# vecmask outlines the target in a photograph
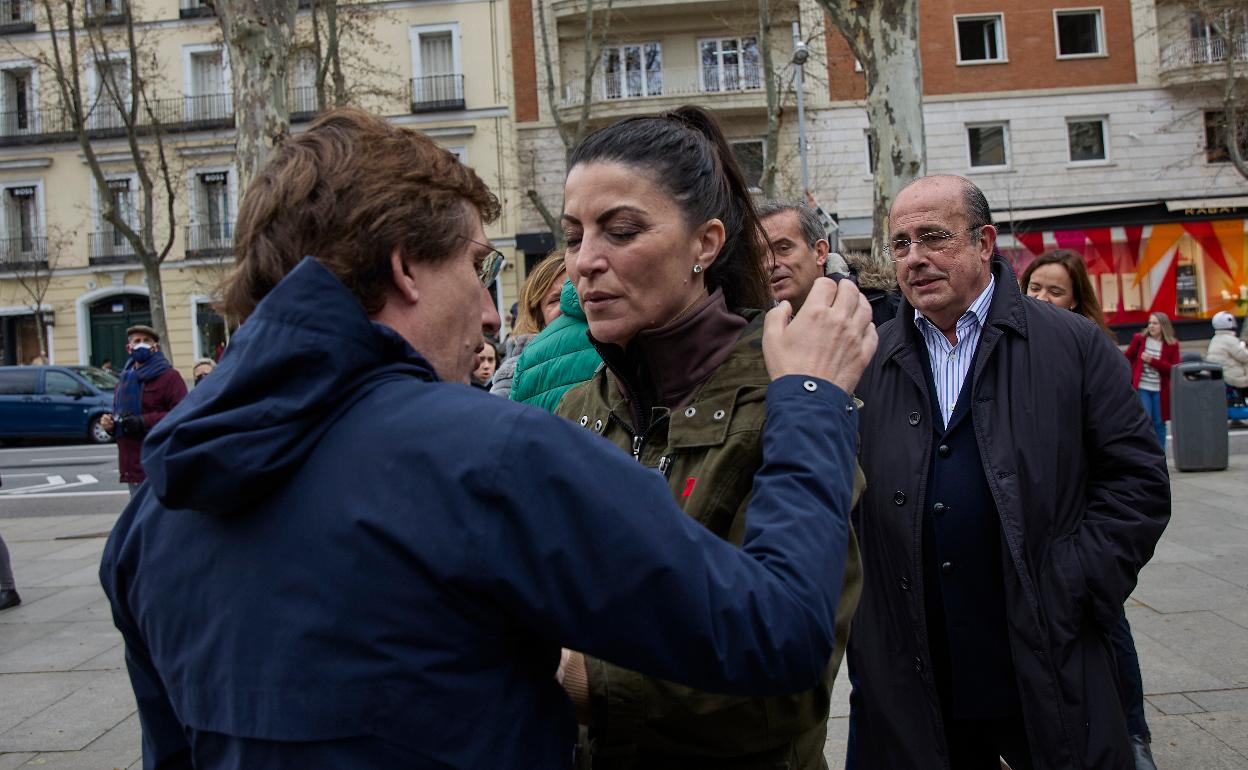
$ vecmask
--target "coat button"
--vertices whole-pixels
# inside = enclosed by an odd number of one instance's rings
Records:
[[[894,493],[893,500],[896,505],[900,506],[904,504],[906,499],[905,493],[899,490]]]
[[[900,585],[902,590],[906,591],[910,590],[910,581],[908,577],[902,576],[900,579]]]
[[[950,561],[945,561],[941,566],[941,570],[942,574],[946,575],[950,575],[954,573],[955,568],[954,564]]]
[[[942,503],[938,502],[933,505],[932,511],[935,515],[939,516],[944,514],[948,510],[948,506]]]
[[[714,412],[713,416],[713,420],[718,421],[723,420],[726,415],[725,410],[721,409]]]
[[[910,413],[908,418],[909,424],[913,426],[917,426],[920,422],[920,414],[916,411]]]
[[[588,426],[589,419],[587,415],[583,415],[579,420],[579,424],[583,427]]]
[[[946,444],[943,444],[938,447],[938,453],[941,458],[946,458],[950,456],[951,452],[951,448]]]
[[[696,408],[691,406],[684,410],[684,416],[687,418],[691,418],[695,416],[696,412]]]
[[[917,656],[914,659],[914,668],[916,672],[922,672],[924,667],[922,659]]]
[[[809,392],[814,392],[818,389],[818,384],[812,380],[807,380],[803,382],[803,387]]]
[[[603,422],[600,418],[594,422],[594,430],[597,432],[601,432],[603,426]]]

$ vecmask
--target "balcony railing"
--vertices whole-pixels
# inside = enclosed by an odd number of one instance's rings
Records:
[[[103,26],[119,24],[125,22],[126,10],[125,0],[87,0],[84,16],[86,24]]]
[[[118,230],[108,229],[104,231],[89,233],[89,262],[94,265],[130,263],[136,261],[136,253],[129,241]]]
[[[203,0],[180,0],[179,11],[179,17],[184,19],[189,18],[211,17],[215,15],[213,9]]]
[[[1227,61],[1228,55],[1238,62],[1248,62],[1248,35],[1241,35],[1234,38],[1229,46],[1226,38],[1214,36],[1203,38],[1195,38],[1173,42],[1165,47],[1161,55],[1161,70],[1166,71],[1195,66],[1222,63]]]
[[[137,116],[137,126],[142,133],[150,132],[157,122],[163,131],[180,132],[233,127],[233,98],[229,93],[151,100],[151,108],[156,121],[142,108]],[[66,111],[58,107],[53,108],[0,111],[0,146],[74,140],[73,122]],[[122,112],[108,100],[99,100],[86,116],[86,127],[89,135],[102,138],[123,136],[125,132],[125,120]]]
[[[450,75],[437,75],[413,78],[411,82],[411,111],[415,113],[465,109],[463,74],[452,74]]]
[[[0,0],[0,34],[13,34],[33,31],[35,28],[33,8],[33,0]]]
[[[232,230],[232,224],[227,221],[213,223],[187,226],[185,235],[187,258],[217,258],[231,256],[233,251]]]
[[[0,270],[6,271],[28,269],[36,267],[47,267],[47,238],[35,236],[20,236],[22,237],[0,239]]]
[[[591,84],[591,101],[598,102],[665,96],[684,96],[761,91],[763,85],[762,68],[754,64],[738,67],[665,68],[648,72],[634,71],[628,72],[596,73]],[[583,80],[578,79],[565,85],[564,94],[561,106],[565,108],[579,106],[583,101]]]

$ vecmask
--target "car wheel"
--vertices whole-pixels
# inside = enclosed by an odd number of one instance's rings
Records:
[[[88,430],[88,437],[92,443],[99,444],[106,444],[111,442],[114,438],[101,426],[101,421],[102,415],[97,415],[91,419]]]

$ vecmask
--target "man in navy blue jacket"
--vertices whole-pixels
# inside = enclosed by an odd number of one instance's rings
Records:
[[[868,306],[853,288],[821,280],[791,323],[784,304],[769,316],[764,346],[771,374],[763,467],[757,476],[745,546],[736,550],[681,514],[661,477],[624,457],[607,442],[541,411],[464,388],[484,331],[500,324],[486,289],[500,266],[481,225],[498,215],[498,203],[476,175],[426,138],[355,111],[335,111],[277,149],[243,200],[237,231],[238,266],[225,287],[224,310],[245,321],[216,371],[152,432],[143,449],[149,480],[116,524],[103,558],[101,578],[123,635],[144,733],[146,768],[568,767],[576,735],[570,702],[555,680],[561,645],[702,689],[764,694],[802,690],[816,683],[832,652],[835,612],[846,553],[857,415],[849,394],[876,344]]]

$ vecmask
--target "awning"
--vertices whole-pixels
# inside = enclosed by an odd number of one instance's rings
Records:
[[[1202,209],[1231,208],[1248,207],[1248,196],[1230,196],[1226,197],[1195,199],[1173,200],[1164,201],[1167,208],[1171,212],[1178,210],[1204,208]]]
[[[998,222],[1015,222],[1068,216],[1081,214],[1149,206],[1155,205],[1155,202],[1141,202],[1063,207],[993,211],[993,219]]]

